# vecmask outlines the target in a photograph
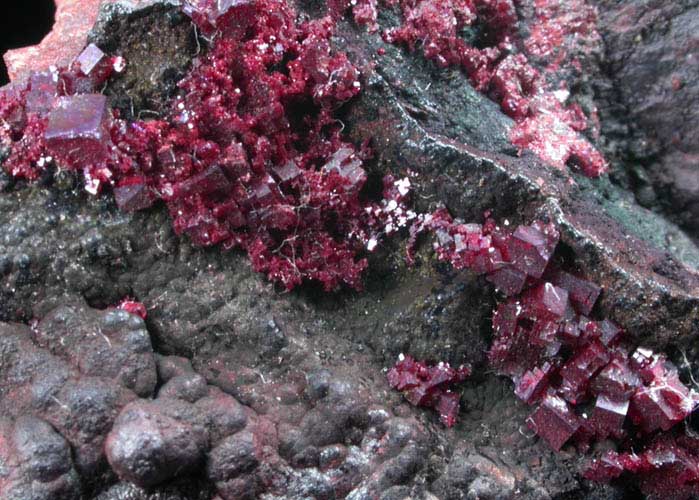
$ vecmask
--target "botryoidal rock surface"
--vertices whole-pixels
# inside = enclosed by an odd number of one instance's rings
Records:
[[[574,453],[554,453],[523,426],[529,410],[512,396],[511,384],[484,371],[494,299],[493,289],[469,274],[450,271],[421,246],[416,267],[406,267],[402,240],[387,241],[371,259],[365,292],[326,295],[311,287],[284,294],[255,273],[243,255],[193,247],[186,239],[175,236],[163,206],[132,214],[120,213],[108,198],[89,199],[72,175],[58,171],[32,187],[0,177],[0,416],[0,496],[11,500],[93,498],[101,500],[279,498],[409,498],[622,499],[634,494],[633,485],[604,486],[587,482],[577,475],[580,458]],[[684,348],[689,360],[696,360],[697,313],[699,306],[698,249],[674,225],[636,205],[633,196],[606,179],[591,181],[550,170],[531,155],[518,159],[507,138],[512,124],[491,101],[474,91],[459,70],[442,70],[343,21],[334,41],[362,71],[364,90],[342,118],[352,142],[373,138],[376,156],[369,175],[412,170],[417,208],[426,211],[444,203],[453,214],[471,221],[490,208],[498,219],[519,223],[545,216],[559,224],[567,255],[585,275],[604,287],[599,309],[625,327],[641,344],[665,349]],[[115,105],[132,114],[158,107],[189,63],[182,50],[197,51],[197,43],[171,2],[119,2],[103,10],[91,40],[114,54],[129,53],[133,64],[105,91]],[[454,429],[443,429],[435,415],[410,407],[386,384],[384,369],[403,351],[421,358],[473,364],[475,374],[462,386],[462,416]],[[113,307],[126,296],[136,298],[148,308],[146,320]],[[158,75],[146,83],[141,75],[157,58]],[[142,37],[159,50],[142,50],[134,42]],[[381,12],[380,24],[394,24],[391,12]],[[308,3],[298,9],[312,15],[319,6]],[[605,37],[611,54],[614,38]]]

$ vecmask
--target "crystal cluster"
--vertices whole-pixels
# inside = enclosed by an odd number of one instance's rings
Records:
[[[586,478],[598,481],[608,481],[621,476],[625,471],[634,474],[642,492],[650,498],[662,498],[668,500],[685,500],[699,496],[699,439],[683,432],[675,436],[664,434],[653,439],[642,452],[624,452],[608,451],[600,458],[593,461],[584,474]]]
[[[536,407],[528,422],[556,450],[572,437],[578,444],[611,436],[621,438],[627,434],[625,424],[632,426],[636,434],[649,434],[658,430],[666,431],[688,416],[699,402],[698,396],[681,382],[676,368],[664,356],[642,348],[631,351],[623,343],[623,331],[610,320],[595,320],[590,317],[601,290],[597,285],[558,268],[551,260],[558,241],[558,232],[553,225],[540,222],[507,230],[488,220],[482,225],[455,223],[443,210],[423,219],[421,230],[428,229],[436,234],[435,248],[439,258],[448,260],[457,269],[467,268],[486,277],[508,298],[497,307],[493,317],[494,338],[489,353],[489,362],[498,372],[512,378],[518,398]]]
[[[425,57],[442,67],[461,67],[468,74],[475,88],[491,97],[516,122],[511,139],[520,149],[529,149],[549,164],[561,169],[568,165],[576,165],[588,176],[594,177],[606,172],[607,164],[603,156],[581,133],[587,126],[587,118],[577,104],[564,105],[568,95],[564,82],[550,83],[550,75],[568,60],[565,43],[568,39],[581,46],[591,45],[599,36],[595,29],[595,12],[582,0],[563,2],[556,0],[538,0],[534,2],[535,20],[532,31],[524,41],[519,39],[518,17],[514,0],[394,0],[385,3],[399,5],[403,15],[403,26],[384,31],[383,36],[388,43],[406,45],[411,51],[420,46]],[[370,30],[376,30],[376,0],[356,0],[349,3],[334,3],[336,11],[343,12],[351,5],[355,21],[369,26]],[[464,29],[470,27],[481,36],[477,44],[470,44],[461,36]],[[539,60],[546,69],[542,72],[536,70],[531,60]],[[579,63],[574,60],[568,63],[575,68]]]
[[[97,46],[89,45],[69,68],[33,75],[25,86],[6,87],[0,94],[0,142],[10,151],[4,167],[14,176],[35,180],[49,164],[82,173],[87,191],[94,194],[110,189],[119,208],[126,211],[144,210],[160,200],[168,207],[176,234],[186,234],[198,246],[221,245],[226,249],[241,248],[247,252],[255,269],[289,289],[306,279],[319,281],[327,291],[344,284],[358,289],[367,261],[361,254],[376,247],[382,236],[404,226],[415,216],[403,207],[408,179],[384,178],[386,199],[369,203],[361,193],[368,176],[362,165],[369,152],[341,141],[342,123],[335,116],[340,105],[360,92],[359,72],[342,53],[332,51],[329,43],[334,23],[329,17],[298,23],[295,11],[283,0],[258,1],[188,0],[183,8],[203,33],[215,40],[182,81],[169,113],[156,120],[123,121],[99,92],[112,72],[124,70],[124,59],[106,56]]]
[[[4,164],[10,174],[21,178],[36,179],[47,165],[55,158],[65,161],[66,168],[80,170],[92,170],[92,163],[103,164],[108,154],[111,112],[107,109],[105,96],[95,93],[114,73],[124,71],[125,61],[119,57],[109,57],[91,43],[74,61],[69,68],[35,73],[30,76],[25,84],[10,84],[0,89],[0,143],[9,155]],[[88,189],[95,183],[88,181]],[[85,176],[91,179],[88,171]]]
[[[450,391],[451,385],[464,381],[471,373],[471,368],[463,365],[458,368],[453,368],[447,363],[442,362],[431,366],[421,361],[417,361],[409,356],[401,355],[399,361],[388,372],[387,376],[389,384],[395,389],[402,392],[407,400],[415,406],[434,408],[439,413],[441,422],[449,428],[455,424],[459,409],[460,394]]]
[[[646,493],[684,499],[699,491],[699,456],[696,452],[696,440],[676,429],[677,425],[689,417],[699,403],[699,395],[681,381],[676,367],[664,356],[643,348],[631,349],[624,341],[623,330],[609,319],[593,319],[593,310],[601,291],[599,286],[561,268],[552,259],[560,236],[554,225],[540,221],[514,228],[500,227],[490,218],[483,224],[467,224],[453,220],[444,209],[422,217],[411,229],[411,247],[421,232],[427,231],[435,235],[434,249],[438,257],[449,262],[457,269],[467,269],[485,276],[506,297],[495,310],[492,321],[494,337],[487,358],[495,372],[512,378],[516,397],[535,408],[526,423],[556,451],[569,442],[586,451],[592,442],[611,438],[623,447],[633,446],[635,452],[610,452],[590,465],[586,473],[588,478],[606,480],[620,476],[625,471],[642,475],[640,483]],[[390,384],[399,389],[411,370],[401,367],[402,361],[391,374]],[[673,483],[682,487],[672,491]],[[408,358],[408,368],[415,363]]]

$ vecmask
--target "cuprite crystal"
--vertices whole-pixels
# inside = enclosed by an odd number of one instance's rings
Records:
[[[401,355],[398,361],[387,373],[387,379],[391,387],[402,392],[407,400],[413,405],[434,408],[438,411],[443,424],[450,427],[456,422],[459,406],[460,395],[449,389],[455,384],[464,381],[470,374],[470,367],[464,366],[453,368],[447,363],[439,363],[435,365],[429,365],[421,361],[417,361],[410,356]]]
[[[643,450],[637,449],[625,452],[609,451],[589,463],[584,472],[585,478],[605,482],[619,477],[626,471],[636,476],[641,492],[648,498],[656,499],[685,500],[696,497],[699,493],[699,442],[696,437],[689,434],[667,434],[657,435]]]
[[[631,368],[625,358],[615,353],[612,360],[594,377],[591,383],[591,390],[598,395],[603,394],[616,399],[622,399],[630,397],[637,388],[641,386],[642,382],[640,378]]]
[[[688,390],[677,378],[672,377],[658,382],[647,387],[642,387],[635,392],[632,398],[630,415],[633,420],[646,434],[659,429],[666,431],[688,416],[696,406],[696,402]]]
[[[558,450],[574,435],[581,425],[579,420],[566,401],[552,393],[548,392],[544,397],[541,403],[528,420],[529,427],[545,440],[554,450]]]
[[[173,188],[173,199],[181,198],[195,194],[204,194],[219,191],[225,191],[230,189],[231,184],[219,165],[212,165],[203,171],[177,184]]]
[[[559,338],[565,343],[571,346],[577,346],[583,335],[583,330],[581,327],[580,323],[577,319],[568,320],[559,325]]]
[[[584,399],[590,381],[610,360],[610,355],[605,346],[598,342],[592,342],[578,352],[561,367],[559,374],[561,378],[560,393],[566,400],[574,404],[578,403]]]
[[[520,399],[528,404],[533,404],[544,394],[549,383],[548,378],[553,369],[552,364],[546,363],[541,368],[535,367],[531,370],[526,371],[522,376],[515,378],[515,395]]]
[[[523,299],[523,304],[533,313],[536,318],[547,320],[559,320],[565,316],[568,305],[568,294],[567,290],[557,287],[550,283],[545,282],[526,292]]]
[[[298,167],[294,161],[290,161],[282,165],[273,168],[273,172],[277,177],[280,183],[284,183],[291,182],[296,180],[303,175],[302,170]]]
[[[43,116],[47,114],[54,106],[57,99],[58,91],[58,76],[55,72],[47,71],[32,74],[29,79],[29,89],[26,96],[26,111],[30,113],[35,113]]]
[[[511,265],[506,265],[494,271],[487,275],[486,279],[495,285],[497,289],[507,296],[511,296],[518,295],[523,289],[528,275]]]
[[[349,148],[342,148],[337,151],[323,167],[323,171],[330,173],[336,173],[346,181],[348,189],[357,190],[363,186],[367,178],[366,173],[362,167],[362,163],[360,159],[356,157],[353,150]]]
[[[447,427],[451,427],[456,423],[456,419],[459,411],[460,401],[460,394],[453,392],[447,391],[439,395],[439,397],[436,408],[440,416],[440,421]]]
[[[585,471],[585,478],[602,482],[617,478],[624,472],[625,465],[617,452],[609,450],[599,458],[592,461]]]
[[[81,52],[75,60],[79,64],[81,72],[85,75],[89,75],[99,70],[101,65],[105,63],[109,64],[106,54],[98,47],[94,44],[91,43]]]
[[[275,196],[276,183],[270,176],[266,176],[263,178],[256,182],[251,188],[249,198],[250,203],[254,206],[261,206],[269,204],[274,200]]]
[[[122,210],[127,212],[138,211],[150,207],[153,203],[153,196],[148,187],[142,182],[135,182],[118,186],[114,188],[114,197],[118,207]]]
[[[604,345],[609,346],[616,344],[621,337],[623,333],[622,329],[615,324],[611,321],[607,319],[599,322],[600,335],[600,339]]]
[[[59,98],[55,107],[49,114],[47,127],[44,135],[50,151],[55,155],[68,161],[68,167],[82,167],[92,165],[103,161],[107,158],[110,139],[108,128],[108,122],[110,114],[106,106],[106,96],[99,94],[87,94]]]
[[[623,427],[629,408],[629,398],[617,399],[601,394],[596,399],[595,406],[590,419],[589,424],[593,429],[598,439],[603,439],[609,436],[620,437],[623,433]]]
[[[254,0],[185,0],[183,6],[184,13],[190,16],[206,33],[221,32],[228,36],[240,39],[254,23],[258,5]]]
[[[581,279],[564,271],[558,270],[547,276],[547,279],[555,285],[568,291],[570,300],[578,313],[585,315],[589,315],[593,308],[601,292],[601,288],[597,285],[589,281]]]
[[[508,240],[508,249],[511,262],[519,270],[534,278],[540,278],[544,272],[552,255],[558,241],[558,234],[554,232],[547,233],[541,224],[539,227],[533,226],[519,226]]]

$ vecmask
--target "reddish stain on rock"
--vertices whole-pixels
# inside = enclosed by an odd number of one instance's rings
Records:
[[[55,0],[56,7],[55,22],[52,30],[38,45],[8,51],[4,56],[11,82],[19,82],[24,80],[34,71],[42,71],[47,70],[52,66],[68,66],[84,47],[88,31],[92,28],[97,18],[98,8],[102,0]]]
[[[128,299],[124,299],[118,304],[117,308],[138,316],[142,318],[146,320],[147,312],[146,308],[144,304],[140,302]]]

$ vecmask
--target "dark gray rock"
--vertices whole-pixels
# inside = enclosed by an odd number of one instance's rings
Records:
[[[615,0],[595,0],[599,13],[599,27],[605,43],[606,69],[613,86],[613,95],[601,95],[600,104],[603,119],[608,117],[611,123],[620,123],[628,130],[618,138],[639,200],[647,206],[663,210],[690,232],[695,239],[699,236],[699,197],[698,138],[699,112],[693,104],[699,97],[699,90],[694,83],[699,77],[699,68],[695,62],[699,54],[696,42],[696,26],[699,21],[699,4],[692,0],[665,2],[658,0],[643,0],[631,3]]]
[[[103,443],[104,439],[121,407],[137,396],[112,379],[81,374],[77,366],[73,365],[38,346],[32,341],[30,329],[23,326],[0,323],[0,350],[3,354],[0,358],[0,413],[11,420],[31,416],[43,419],[56,429],[71,446],[76,469],[81,473],[89,476],[100,471],[104,465]],[[84,355],[89,356],[89,349],[84,349]]]
[[[208,389],[206,379],[200,375],[195,373],[178,375],[169,380],[158,392],[158,398],[177,398],[188,402],[193,403],[207,395]]]
[[[48,349],[54,354],[66,359],[85,375],[102,376],[112,378],[141,397],[152,396],[157,380],[155,361],[149,336],[142,318],[119,309],[111,309],[103,312],[91,309],[82,304],[63,305],[53,310],[39,322],[35,332],[35,339],[37,344]]]
[[[6,420],[0,421],[0,497],[9,500],[78,500],[81,496],[81,486],[79,477],[73,466],[70,447],[66,441],[46,422],[35,417],[23,416],[12,423]]]
[[[178,376],[194,373],[190,360],[186,358],[174,356],[166,356],[156,355],[156,363],[159,381],[167,382],[171,379]]]
[[[215,482],[224,482],[238,477],[243,474],[249,473],[259,465],[259,460],[256,455],[254,436],[251,432],[243,431],[228,437],[221,441],[212,451],[208,458],[207,467],[207,474],[210,479]]]
[[[105,448],[108,461],[119,477],[142,487],[154,486],[179,475],[191,472],[202,462],[207,443],[189,425],[166,414],[159,405],[139,400],[127,406],[120,414],[106,440]]]
[[[177,89],[177,84],[185,75],[191,64],[192,58],[198,51],[194,30],[189,18],[180,12],[181,1],[175,0],[146,0],[135,3],[127,0],[102,3],[98,21],[87,39],[109,53],[123,56],[127,62],[127,69],[121,74],[111,80],[105,91],[110,100],[111,105],[120,109],[123,116],[129,118],[157,118],[168,109],[167,102]]]

